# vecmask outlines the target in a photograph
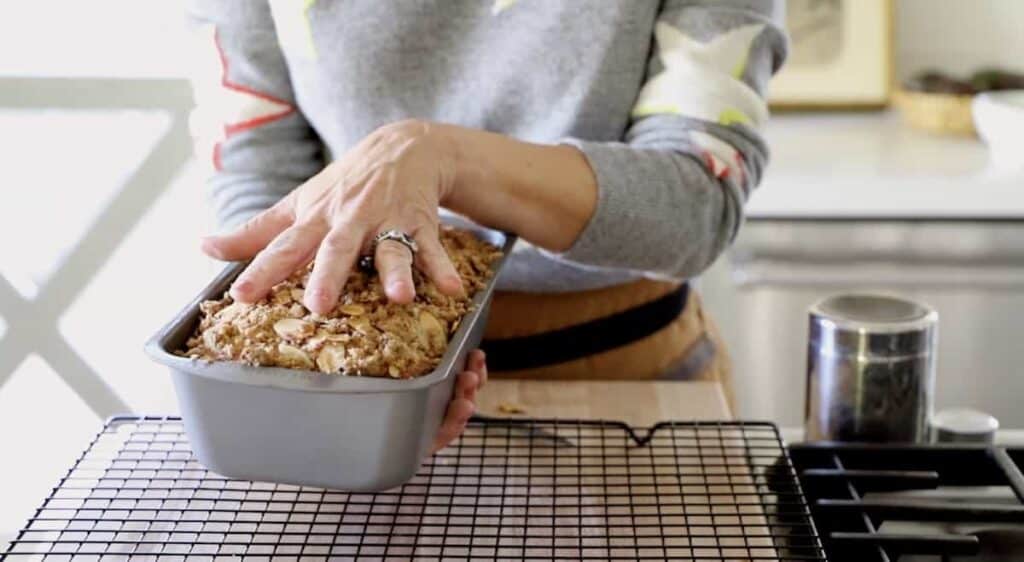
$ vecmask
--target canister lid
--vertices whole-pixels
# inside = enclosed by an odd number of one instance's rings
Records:
[[[930,421],[933,440],[937,442],[992,442],[999,427],[999,421],[989,414],[968,408],[956,408],[944,410],[934,415]]]
[[[810,330],[811,344],[820,351],[841,354],[851,353],[890,356],[922,354],[932,352],[938,319],[937,312],[927,305],[910,300],[891,296],[866,294],[843,294],[829,297],[818,302],[810,308]]]

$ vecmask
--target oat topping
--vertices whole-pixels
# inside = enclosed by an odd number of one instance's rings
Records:
[[[522,406],[512,403],[503,402],[498,404],[497,408],[500,413],[511,414],[522,414],[526,413],[526,409]]]
[[[220,299],[200,303],[201,319],[197,330],[181,354],[196,359],[211,361],[237,361],[256,366],[275,366],[349,375],[369,375],[410,378],[428,373],[436,367],[461,319],[471,308],[471,297],[486,285],[493,274],[492,265],[501,252],[469,232],[444,227],[441,232],[441,241],[461,277],[467,296],[459,298],[442,295],[418,270],[413,272],[417,295],[410,305],[388,303],[377,275],[357,269],[353,272],[336,307],[327,316],[315,315],[301,304],[312,264],[274,287],[268,296],[255,304],[235,303],[227,293]]]

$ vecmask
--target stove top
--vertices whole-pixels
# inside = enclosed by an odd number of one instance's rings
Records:
[[[813,443],[790,446],[790,454],[830,561],[941,562],[966,561],[983,562],[1024,560],[1024,476],[1021,471],[1024,449],[954,445],[892,445]]]

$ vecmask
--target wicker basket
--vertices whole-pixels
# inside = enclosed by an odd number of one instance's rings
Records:
[[[933,133],[955,135],[976,136],[972,113],[972,101],[974,95],[918,92],[900,89],[895,93],[894,101],[907,123],[913,127]]]

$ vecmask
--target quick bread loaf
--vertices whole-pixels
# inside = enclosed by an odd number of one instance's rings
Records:
[[[442,226],[441,241],[462,279],[466,292],[462,298],[443,295],[418,270],[413,272],[417,296],[411,304],[401,305],[387,302],[377,273],[357,269],[351,275],[335,308],[327,315],[315,315],[302,304],[305,284],[312,268],[311,264],[274,287],[268,296],[254,304],[237,303],[228,295],[201,303],[201,318],[198,328],[181,353],[190,358],[209,361],[235,361],[257,366],[275,366],[343,375],[368,375],[410,378],[429,373],[438,365],[450,338],[464,315],[471,310],[473,294],[486,286],[493,274],[492,266],[501,254],[499,249],[466,231]]]

